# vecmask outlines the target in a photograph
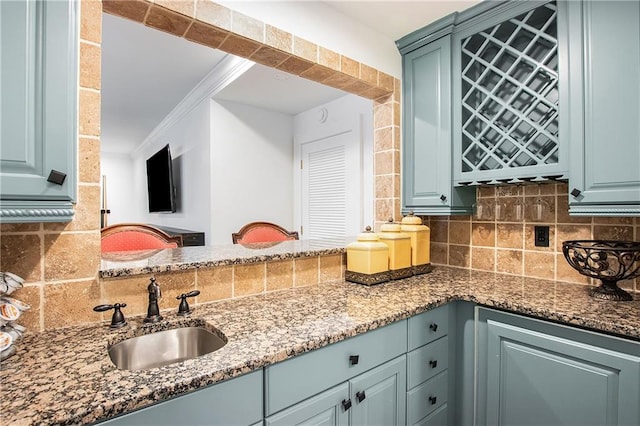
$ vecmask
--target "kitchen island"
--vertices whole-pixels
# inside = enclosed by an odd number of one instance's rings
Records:
[[[17,355],[3,362],[1,369],[0,411],[3,424],[67,424],[88,423],[108,418],[243,374],[399,321],[456,300],[461,300],[565,324],[598,331],[640,341],[640,300],[617,302],[597,300],[588,296],[586,286],[545,280],[437,266],[431,273],[370,287],[340,281],[199,305],[189,319],[177,318],[173,312],[166,312],[165,321],[154,327],[167,328],[198,324],[218,328],[229,342],[219,351],[191,360],[145,371],[117,370],[106,353],[109,345],[140,332],[143,327],[142,318],[128,318],[129,325],[117,331],[110,331],[107,324],[86,325],[29,334],[19,343]]]

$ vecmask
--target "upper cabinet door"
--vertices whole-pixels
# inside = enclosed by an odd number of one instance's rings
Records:
[[[555,2],[510,2],[496,8],[492,13],[479,17],[464,25],[454,34],[453,49],[453,150],[454,184],[471,185],[565,178],[567,171],[566,144],[561,143],[559,132],[559,60],[557,30],[557,10]]]
[[[446,36],[403,55],[403,91],[402,194],[403,213],[413,211],[417,214],[471,214],[475,196],[475,188],[453,188],[451,168],[451,36]]]
[[[562,133],[568,135],[571,155],[569,190],[570,213],[578,215],[640,215],[640,1],[585,1],[581,2],[569,2],[565,5],[568,9],[566,27],[569,40],[569,89],[564,98],[570,107],[570,119],[563,123]]]
[[[0,1],[0,89],[1,93],[0,128],[0,222],[60,222],[72,220],[76,191],[77,98],[78,76],[78,1],[45,1]]]

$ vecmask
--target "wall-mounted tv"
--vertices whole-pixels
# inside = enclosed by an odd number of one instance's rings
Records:
[[[152,156],[146,162],[148,198],[148,204],[149,212],[176,212],[176,193],[174,185],[172,159],[169,146],[168,144]]]

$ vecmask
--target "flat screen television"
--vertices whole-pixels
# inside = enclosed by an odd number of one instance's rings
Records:
[[[172,159],[169,146],[168,144],[152,156],[146,162],[148,198],[148,204],[149,212],[176,212],[176,202],[172,163]]]

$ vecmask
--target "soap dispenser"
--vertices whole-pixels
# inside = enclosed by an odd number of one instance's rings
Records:
[[[371,227],[367,226],[364,232],[358,235],[356,242],[349,243],[346,248],[347,256],[347,268],[345,272],[345,280],[356,283],[367,285],[372,285],[384,282],[389,281],[389,250],[387,245],[381,241],[376,233],[372,232]]]
[[[429,272],[433,269],[430,262],[430,230],[427,226],[423,225],[422,221],[420,217],[414,216],[413,212],[411,212],[402,219],[401,230],[410,235],[412,252],[411,257],[412,270],[414,275],[422,274]]]
[[[388,222],[382,225],[378,235],[381,241],[387,245],[389,249],[389,271],[391,279],[400,279],[409,277],[413,275],[411,264],[411,238],[409,234],[401,231],[401,224],[395,222],[391,217]]]

